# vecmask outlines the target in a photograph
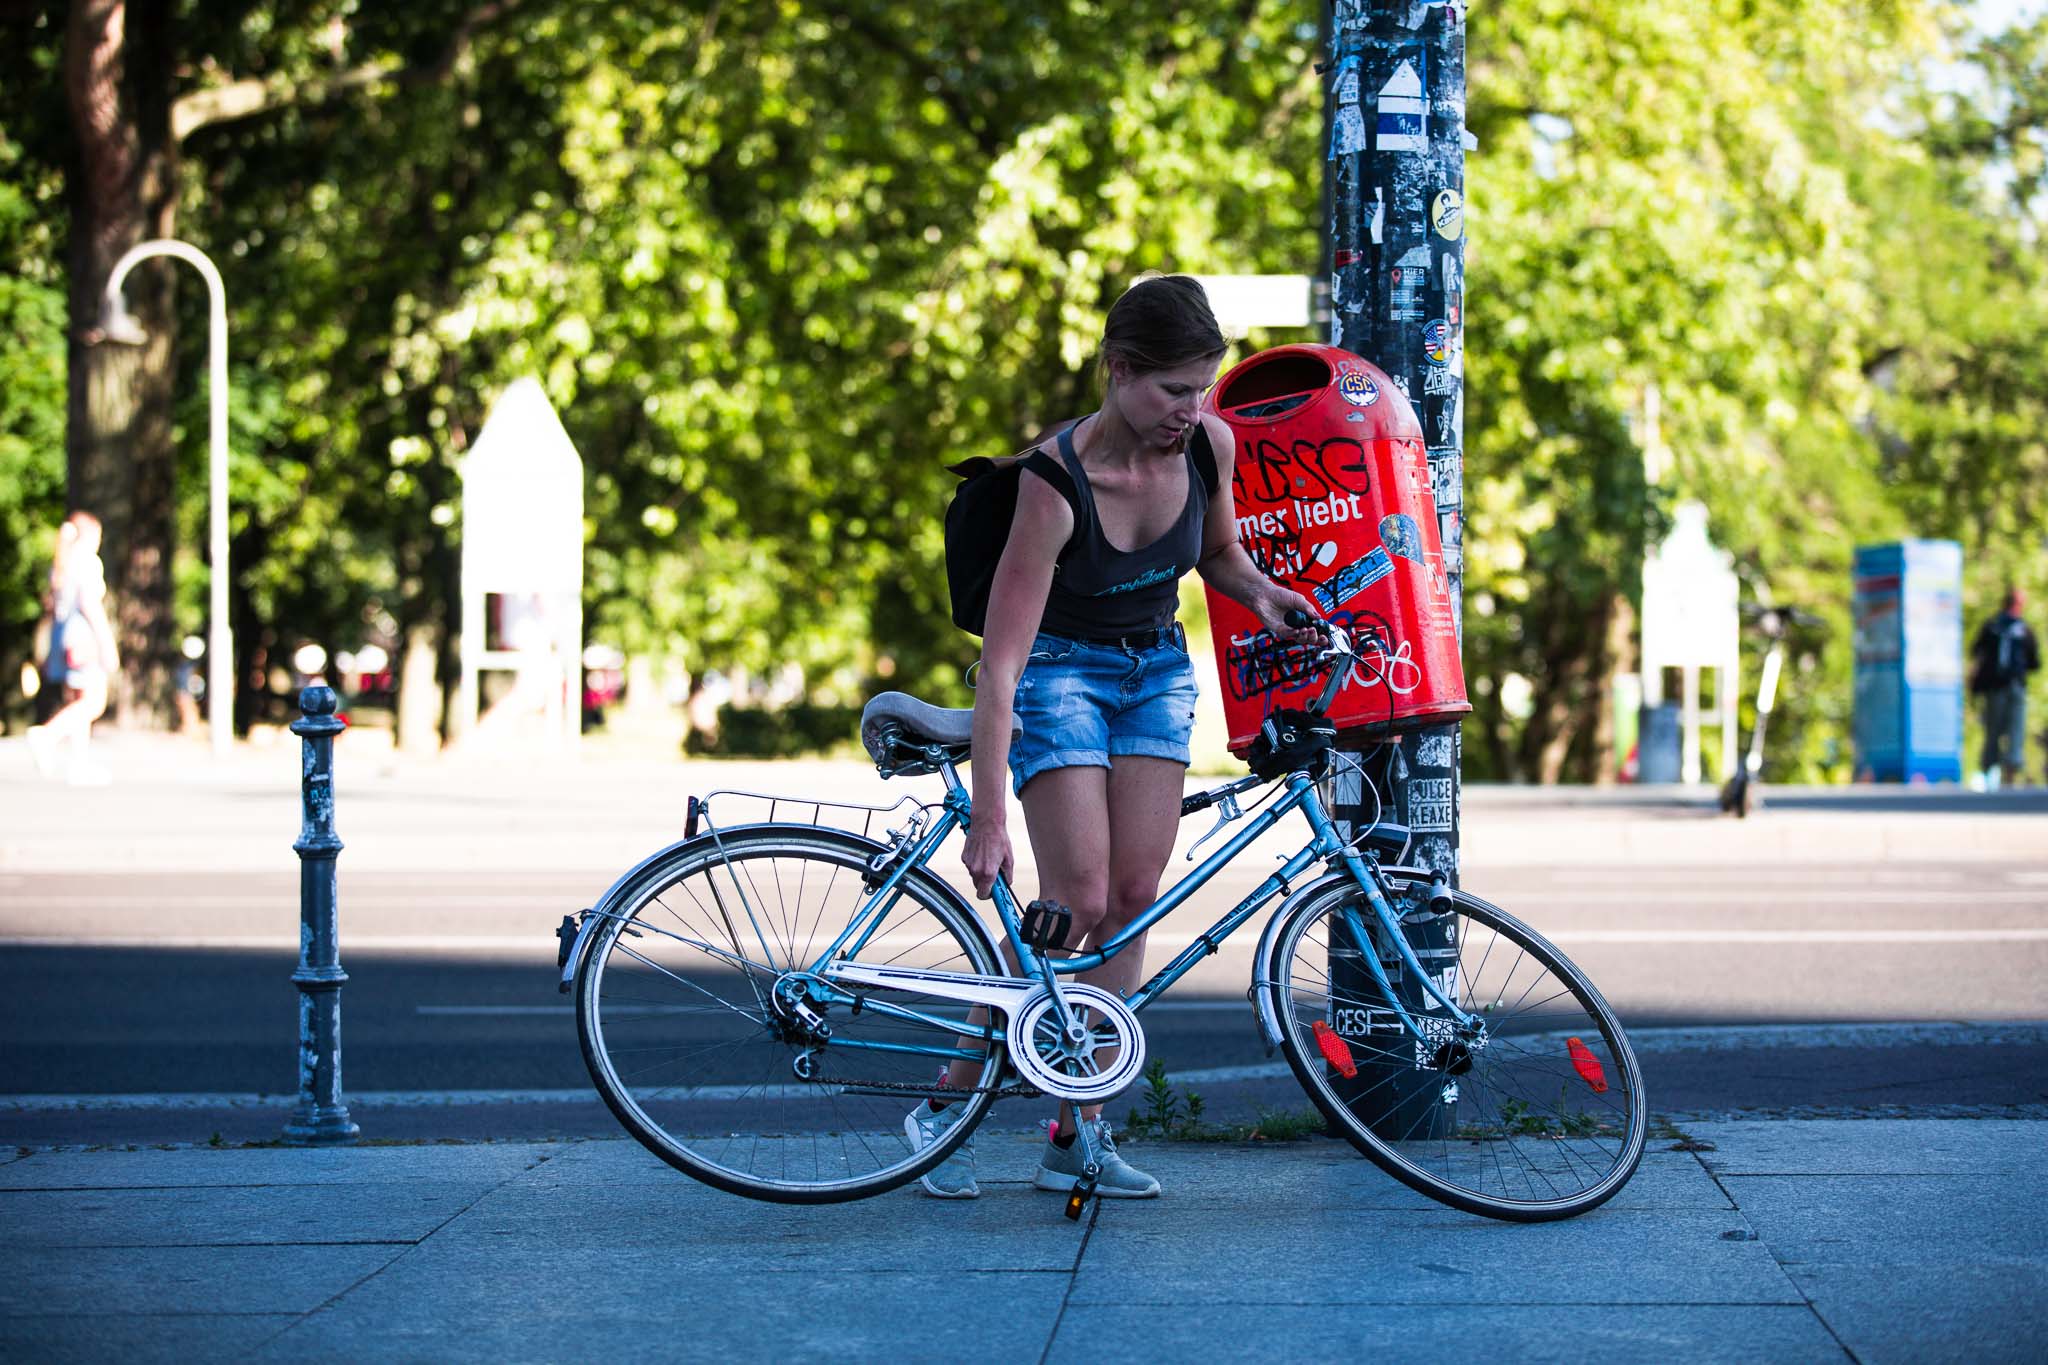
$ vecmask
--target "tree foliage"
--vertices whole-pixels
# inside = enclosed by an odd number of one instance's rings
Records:
[[[304,638],[338,649],[428,631],[452,682],[462,459],[499,391],[520,375],[538,375],[586,461],[586,630],[629,651],[677,654],[692,673],[797,663],[819,702],[852,701],[878,678],[958,702],[972,646],[946,626],[938,533],[950,459],[1001,451],[1093,401],[1092,344],[1109,301],[1142,270],[1289,271],[1311,268],[1320,249],[1321,95],[1313,4],[1081,0],[1006,6],[780,0],[599,7],[540,0],[365,6],[346,0],[172,2],[167,125],[177,142],[177,230],[222,262],[232,315],[234,627],[256,672]],[[1848,549],[1859,540],[1908,532],[1961,535],[1974,563],[2038,580],[2045,313],[2039,263],[2041,28],[1984,42],[1939,24],[1946,10],[1917,0],[1641,1],[1593,10],[1552,0],[1496,0],[1470,13],[1467,623],[1478,713],[1467,732],[1474,776],[1590,776],[1600,764],[1607,679],[1624,666],[1642,555],[1672,499],[1702,497],[1753,585],[1833,612],[1834,627],[1793,709],[1792,752],[1817,765],[1846,717]],[[53,517],[68,237],[61,23],[35,5],[5,25],[27,79],[0,83],[0,308],[21,319],[1,339],[0,506],[13,530]],[[178,468],[176,628],[203,626],[204,386],[185,378],[169,428]],[[177,372],[203,376],[203,300],[179,291]],[[0,560],[0,611],[28,614],[36,555]],[[1654,390],[1668,470],[1646,477],[1644,405]],[[1531,681],[1536,709],[1510,715],[1498,682]],[[1943,86],[1960,62],[1982,79]]]

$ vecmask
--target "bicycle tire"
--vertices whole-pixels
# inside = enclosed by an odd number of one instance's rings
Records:
[[[803,825],[761,825],[701,836],[650,859],[591,912],[604,918],[577,970],[576,1013],[584,1059],[600,1096],[630,1134],[670,1165],[718,1189],[774,1203],[828,1203],[878,1195],[929,1172],[964,1142],[992,1105],[1005,1053],[993,1041],[966,1111],[937,1144],[912,1152],[902,1130],[903,1114],[922,1100],[885,1087],[930,1087],[942,1063],[930,1056],[849,1049],[846,1040],[953,1042],[872,1011],[823,1010],[835,1033],[821,1046],[779,1034],[771,986],[789,965],[825,951],[867,891],[861,876],[885,846],[853,834]],[[879,936],[859,959],[982,973],[1004,971],[987,930],[959,895],[920,867],[905,876]],[[886,992],[883,997],[950,1017],[954,1005]],[[808,1049],[821,1071],[808,1081],[795,1070],[797,1056]]]
[[[1430,1050],[1392,1016],[1384,992],[1361,966],[1340,985],[1332,981],[1329,946],[1355,947],[1339,911],[1354,904],[1370,932],[1378,925],[1362,891],[1347,878],[1290,910],[1271,938],[1263,975],[1289,1067],[1334,1130],[1401,1183],[1454,1208],[1507,1221],[1540,1222],[1580,1215],[1613,1197],[1638,1168],[1647,1132],[1639,1062],[1611,1009],[1583,973],[1541,935],[1498,907],[1462,892],[1453,893],[1452,998],[1488,1023],[1487,1045],[1462,1052],[1442,1042]],[[1390,872],[1397,914],[1420,908],[1429,883]]]

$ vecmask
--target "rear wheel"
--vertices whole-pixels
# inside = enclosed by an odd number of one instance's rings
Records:
[[[1638,1167],[1645,1139],[1645,1106],[1637,1060],[1609,1006],[1572,963],[1529,927],[1487,902],[1458,892],[1437,930],[1432,966],[1441,990],[1481,1023],[1479,1030],[1463,1038],[1432,999],[1433,1016],[1418,1016],[1427,1038],[1411,1035],[1357,954],[1376,950],[1392,981],[1402,970],[1391,949],[1369,943],[1381,930],[1364,894],[1347,881],[1292,911],[1275,934],[1266,971],[1289,1065],[1332,1126],[1391,1175],[1418,1191],[1465,1211],[1516,1221],[1545,1221],[1582,1213],[1613,1197]],[[1427,883],[1392,875],[1395,912],[1412,917],[1427,913]],[[1364,925],[1368,943],[1359,945],[1352,925]]]
[[[969,1135],[991,1104],[1004,1053],[990,1045],[974,1092],[940,1143],[915,1151],[905,1135],[904,1115],[928,1096],[946,1062],[926,1049],[955,1047],[967,1028],[966,1006],[895,990],[866,990],[861,1004],[886,1001],[945,1018],[950,1027],[940,1030],[838,1002],[802,976],[871,894],[862,877],[881,845],[854,836],[802,826],[766,826],[699,838],[657,859],[593,912],[603,917],[577,973],[577,1016],[585,1059],[598,1090],[625,1128],[666,1162],[720,1189],[775,1202],[812,1203],[856,1199],[901,1185],[939,1164]],[[858,961],[983,975],[1003,972],[994,947],[974,915],[935,878],[914,869]]]

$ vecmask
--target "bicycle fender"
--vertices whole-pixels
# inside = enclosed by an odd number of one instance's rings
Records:
[[[1255,978],[1250,992],[1262,1041],[1269,1057],[1280,1047],[1282,1040],[1277,992],[1272,975],[1272,959],[1281,925],[1296,911],[1327,893],[1358,885],[1348,870],[1329,872],[1291,893],[1268,919],[1255,951]],[[1427,882],[1432,874],[1425,867],[1387,866],[1381,871],[1391,878]]]

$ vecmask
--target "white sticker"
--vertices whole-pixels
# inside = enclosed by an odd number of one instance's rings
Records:
[[[1420,78],[1413,63],[1404,58],[1379,92],[1377,104],[1377,128],[1376,149],[1382,151],[1427,151],[1427,118],[1429,107]]]
[[[1396,320],[1417,320],[1423,317],[1423,292],[1427,289],[1430,270],[1430,251],[1425,243],[1414,247],[1400,257],[1390,273],[1390,295],[1389,318]]]

